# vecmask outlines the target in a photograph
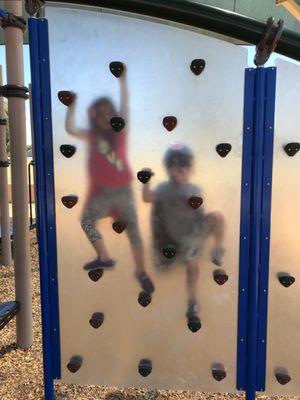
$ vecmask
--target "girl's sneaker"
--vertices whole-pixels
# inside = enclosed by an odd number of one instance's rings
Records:
[[[95,270],[100,269],[108,270],[113,268],[116,263],[116,261],[112,259],[106,260],[107,261],[102,261],[98,258],[84,265],[83,269],[87,271],[91,271]]]

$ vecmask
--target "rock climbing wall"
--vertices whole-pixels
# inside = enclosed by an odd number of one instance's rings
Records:
[[[236,384],[238,282],[239,260],[239,242],[244,74],[247,56],[246,49],[192,32],[183,26],[172,26],[161,21],[144,19],[94,11],[49,7],[45,10],[49,23],[50,59],[52,98],[53,150],[54,154],[59,291],[61,356],[62,382],[178,389],[200,389],[206,391],[234,391]],[[111,225],[116,221],[110,218],[102,219],[98,224],[111,257],[117,260],[114,270],[101,272],[93,281],[83,266],[95,258],[95,252],[81,228],[80,219],[86,206],[89,187],[87,164],[90,143],[70,136],[65,129],[67,107],[58,98],[59,91],[74,91],[77,95],[75,125],[83,129],[88,128],[88,107],[95,99],[105,96],[111,99],[117,110],[120,106],[120,79],[111,72],[110,63],[118,60],[125,65],[128,84],[129,119],[124,123],[128,136],[128,159],[134,177],[132,185],[145,254],[147,271],[156,286],[151,296],[146,296],[134,276],[134,262],[125,230],[118,234]],[[167,271],[160,271],[154,266],[150,222],[151,205],[142,201],[142,184],[137,178],[137,173],[145,167],[151,168],[154,173],[150,181],[152,189],[169,178],[163,164],[165,151],[175,143],[188,146],[194,154],[195,162],[190,182],[202,188],[203,212],[219,211],[225,220],[225,252],[221,266],[216,266],[210,258],[211,240],[206,241],[200,261],[200,275],[197,296],[202,327],[194,332],[188,327],[186,315],[187,305],[186,266],[178,261]],[[186,197],[184,206],[191,208]],[[216,275],[221,268],[221,278]],[[61,145],[75,146],[70,149]]]
[[[299,277],[299,268],[300,250],[299,246],[300,228],[299,220],[300,216],[299,206],[300,192],[299,160],[300,138],[299,126],[300,118],[298,110],[300,102],[300,66],[281,60],[277,62],[277,84],[273,173],[271,228],[268,319],[266,392],[271,394],[298,395],[300,391],[300,381],[299,376],[300,360],[299,356],[300,352],[299,330],[300,322],[299,311],[300,305],[299,290],[300,286]]]

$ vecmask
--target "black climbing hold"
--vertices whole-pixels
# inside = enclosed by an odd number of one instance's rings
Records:
[[[285,287],[287,288],[292,285],[295,281],[295,277],[291,276],[287,274],[281,273],[278,274],[278,279],[281,284]]]
[[[187,324],[189,329],[194,333],[201,329],[201,322],[199,317],[195,314],[195,315],[188,316],[188,324]]]
[[[95,312],[97,313],[94,313],[89,321],[90,325],[95,329],[97,329],[103,324],[104,318],[104,314],[100,312]]]
[[[220,381],[222,381],[226,376],[226,372],[225,367],[221,364],[214,364],[212,367],[212,374],[215,380]]]
[[[137,175],[138,180],[144,184],[145,184],[150,180],[153,175],[154,174],[150,171],[144,170],[142,170],[138,172]]]
[[[68,91],[59,91],[58,94],[58,99],[66,106],[70,106],[73,102],[75,98],[75,93]]]
[[[168,246],[163,249],[163,253],[165,257],[169,259],[173,258],[176,254],[176,249],[172,246]]]
[[[127,225],[119,221],[117,221],[113,223],[112,226],[115,231],[116,232],[120,234],[121,233],[125,230],[126,226]]]
[[[177,118],[174,116],[166,116],[165,118],[164,116],[163,123],[164,127],[169,131],[171,131],[176,127],[177,123]]]
[[[144,291],[141,291],[138,298],[138,301],[141,306],[146,307],[150,304],[152,299],[151,294]]]
[[[196,75],[200,75],[203,71],[205,68],[206,63],[204,59],[194,59],[191,63],[190,68],[192,72]]]
[[[119,78],[122,74],[124,70],[124,65],[123,63],[118,61],[113,61],[115,62],[111,62],[109,67],[111,72],[115,77]]]
[[[203,203],[203,199],[201,197],[193,196],[195,197],[191,197],[188,202],[190,206],[194,209],[198,209],[202,204]]]
[[[99,269],[92,270],[88,272],[88,274],[89,278],[93,281],[96,282],[102,277],[103,273],[103,269],[99,268]]]
[[[289,143],[283,147],[287,155],[291,157],[295,155],[300,149],[300,143],[295,142]]]
[[[228,276],[224,270],[220,269],[216,270],[215,270],[213,274],[215,282],[220,285],[222,285],[227,282],[229,277]]]
[[[74,195],[70,195],[66,196],[63,196],[61,200],[64,206],[70,209],[71,208],[75,206],[78,201],[78,197]]]
[[[285,385],[292,380],[291,379],[291,378],[287,372],[275,372],[275,376],[277,380],[281,385]]]
[[[152,369],[152,364],[151,360],[147,359],[142,359],[139,364],[138,369],[139,373],[144,377],[148,376],[151,373]]]
[[[232,148],[231,144],[227,143],[221,143],[216,146],[216,150],[219,155],[224,158],[225,157],[226,157],[229,152],[230,152]]]
[[[73,156],[76,151],[76,147],[72,145],[64,144],[65,145],[61,145],[60,148],[61,153],[67,158],[69,158]]]
[[[68,370],[73,373],[76,373],[80,368],[82,364],[82,357],[80,356],[72,356],[68,364],[67,365]]]
[[[125,122],[123,118],[119,117],[115,117],[111,118],[111,125],[113,129],[117,132],[120,132],[125,126]]]

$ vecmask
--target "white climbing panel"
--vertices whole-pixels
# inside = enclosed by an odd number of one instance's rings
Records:
[[[239,241],[244,75],[247,59],[246,49],[193,32],[182,26],[172,26],[161,21],[100,12],[47,6],[46,17],[49,21],[50,61],[52,96],[53,148],[54,155],[59,288],[61,358],[62,381],[77,383],[179,389],[200,389],[206,391],[234,391],[236,384],[238,281],[239,259]],[[168,273],[159,273],[153,266],[151,244],[150,219],[150,205],[142,202],[142,184],[135,178],[132,184],[134,191],[147,262],[146,267],[156,286],[150,306],[143,308],[137,301],[140,288],[133,275],[134,263],[125,232],[119,235],[113,231],[111,219],[102,220],[99,225],[111,254],[118,261],[114,271],[105,273],[99,281],[92,282],[82,266],[96,256],[80,225],[80,216],[85,205],[88,188],[87,164],[88,144],[72,138],[65,130],[66,107],[58,100],[57,93],[62,90],[70,90],[78,93],[78,105],[75,119],[78,126],[87,127],[87,110],[90,103],[98,97],[107,96],[119,107],[120,83],[108,70],[111,61],[121,61],[126,65],[129,89],[130,120],[127,125],[129,137],[129,161],[134,176],[143,167],[151,167],[156,175],[150,180],[153,187],[168,178],[162,162],[165,150],[174,142],[184,143],[194,150],[195,168],[191,181],[203,188],[205,211],[221,211],[226,221],[225,255],[223,267],[229,277],[229,281],[220,287],[213,279],[213,272],[216,268],[209,259],[209,242],[201,260],[201,269],[198,295],[202,328],[195,334],[188,329],[185,316],[187,300],[184,265],[179,265]],[[215,362],[225,365],[227,377],[217,383],[210,370]],[[81,355],[83,362],[81,368],[73,375],[66,367],[72,355]],[[205,59],[206,69],[198,77],[191,72],[190,65],[193,59]],[[138,373],[139,361],[146,358],[152,360],[152,372],[145,378]],[[88,322],[94,312],[104,312],[105,319],[100,329],[93,329]],[[169,115],[178,117],[177,127],[170,133],[162,126],[163,118]],[[79,202],[71,209],[65,208],[60,199],[69,194],[79,196]],[[232,149],[225,159],[219,156],[215,148],[218,143],[231,143]],[[62,144],[76,145],[77,152],[69,159],[63,156],[59,149]]]

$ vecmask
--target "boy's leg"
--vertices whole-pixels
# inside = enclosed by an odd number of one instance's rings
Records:
[[[141,236],[138,225],[137,216],[135,207],[135,203],[133,195],[131,188],[124,188],[120,194],[120,198],[118,200],[118,207],[122,221],[126,223],[126,230],[128,238],[130,242],[132,252],[135,264],[135,275],[142,287],[146,292],[152,293],[155,289],[153,284],[150,278],[147,274],[145,270],[145,261],[143,244]]]
[[[199,275],[199,265],[198,260],[191,260],[186,263],[186,279],[188,295],[188,306],[186,314],[189,329],[193,332],[197,332],[201,327],[201,322],[199,316],[199,308],[197,298],[197,294]]]
[[[222,263],[222,257],[225,251],[223,245],[224,241],[225,227],[225,220],[223,216],[220,212],[214,211],[216,212],[210,212],[205,215],[205,220],[208,231],[215,239],[215,245],[212,251],[212,260],[215,264],[220,266]]]

